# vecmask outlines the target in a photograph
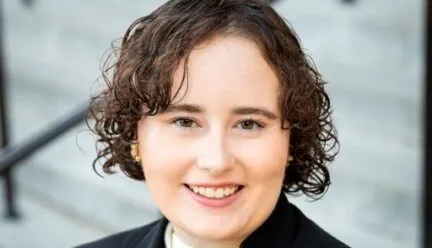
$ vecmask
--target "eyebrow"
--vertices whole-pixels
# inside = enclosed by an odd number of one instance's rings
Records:
[[[278,115],[269,110],[265,109],[266,108],[252,107],[236,107],[231,110],[231,112],[235,115],[261,115],[269,119],[273,120],[278,118]],[[203,108],[197,105],[189,104],[175,104],[177,105],[173,105],[169,106],[164,112],[166,113],[179,112],[196,113],[195,114],[203,113],[205,112]]]
[[[232,112],[236,115],[261,115],[269,119],[273,119],[272,120],[279,118],[278,117],[276,114],[269,110],[263,109],[265,108],[249,107],[237,107],[232,110]]]
[[[202,108],[197,105],[189,104],[177,104],[175,105],[170,105],[164,112],[164,113],[179,112],[198,113],[203,113],[204,111]]]

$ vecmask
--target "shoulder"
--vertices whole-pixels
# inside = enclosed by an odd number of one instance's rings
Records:
[[[95,241],[77,246],[76,248],[108,248],[135,247],[139,247],[141,242],[154,242],[157,237],[155,237],[162,234],[162,232],[164,223],[163,219],[161,219],[144,226],[129,230],[114,234]]]
[[[296,239],[293,247],[310,247],[331,248],[349,248],[349,246],[345,244],[327,232],[310,219],[303,214],[296,206],[292,205],[295,208],[298,215],[298,221],[299,227]]]

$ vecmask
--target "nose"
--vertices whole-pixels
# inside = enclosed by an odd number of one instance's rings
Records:
[[[203,136],[198,144],[198,149],[197,166],[201,169],[207,171],[213,175],[217,175],[222,174],[232,169],[234,165],[234,159],[232,155],[229,147],[227,143],[227,139],[224,134],[221,134],[221,132],[212,132],[214,133],[209,133]]]

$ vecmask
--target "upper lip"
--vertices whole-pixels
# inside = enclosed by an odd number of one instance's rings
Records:
[[[219,183],[187,183],[188,186],[206,187],[212,187],[217,188],[228,187],[243,186],[242,184],[230,182],[223,182]]]

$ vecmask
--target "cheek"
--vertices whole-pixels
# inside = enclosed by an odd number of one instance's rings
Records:
[[[242,155],[238,156],[248,168],[250,176],[255,178],[254,180],[264,181],[273,180],[279,180],[283,179],[288,159],[289,147],[289,133],[276,133],[276,135],[270,135],[261,139],[254,141],[245,142],[237,146],[237,153]]]
[[[180,165],[182,158],[182,154],[178,148],[179,144],[176,140],[173,140],[173,136],[168,133],[161,127],[157,125],[146,124],[139,127],[138,137],[141,162],[146,179],[148,183],[155,181],[172,180],[173,177],[178,174],[181,169]]]
[[[177,134],[176,136],[176,130],[164,123],[160,123],[160,121],[152,121],[151,119],[140,123],[138,130],[139,151],[141,159],[141,164],[147,183],[150,188],[160,188],[157,190],[170,190],[180,185],[193,164],[193,152],[197,149],[193,149],[191,142],[189,142]]]

